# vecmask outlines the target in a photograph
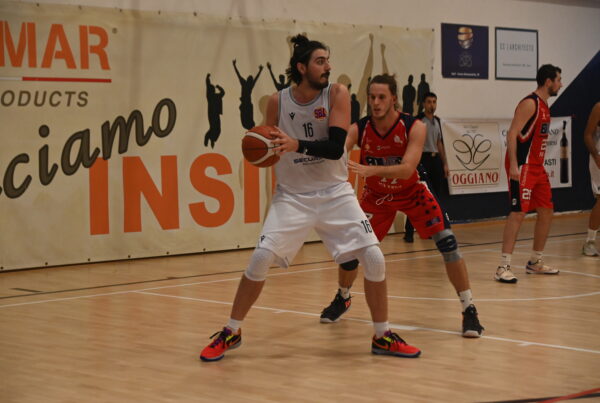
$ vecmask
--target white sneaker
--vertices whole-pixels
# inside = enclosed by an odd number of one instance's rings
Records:
[[[599,256],[600,254],[595,245],[595,241],[586,241],[584,245],[583,246],[582,251],[583,255],[588,256]]]
[[[551,268],[550,267],[543,264],[543,260],[539,258],[536,262],[532,263],[533,262],[528,262],[526,266],[526,273],[529,274],[558,274],[560,270]]]
[[[515,283],[518,281],[516,277],[513,273],[510,268],[510,265],[506,265],[504,266],[498,266],[494,278],[497,281],[504,283]]]

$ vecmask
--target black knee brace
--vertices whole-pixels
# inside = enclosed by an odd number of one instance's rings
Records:
[[[340,264],[340,266],[343,270],[350,271],[356,270],[360,262],[356,259],[355,259],[348,262]]]

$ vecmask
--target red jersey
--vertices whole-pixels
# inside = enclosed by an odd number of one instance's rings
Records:
[[[360,162],[366,165],[395,165],[400,164],[407,148],[410,131],[416,119],[408,114],[400,113],[399,117],[390,130],[385,134],[378,133],[369,117],[365,117],[358,122],[359,132],[358,143],[361,149]],[[409,188],[420,180],[416,168],[412,175],[408,179],[390,178],[385,178],[377,176],[373,176],[366,178],[365,185],[370,190],[383,195],[401,192]]]
[[[517,135],[517,157],[518,167],[524,164],[539,165],[544,166],[547,137],[548,139],[550,120],[550,111],[545,101],[540,98],[537,94],[533,93],[523,99],[532,99],[535,103],[535,112]],[[510,164],[507,152],[506,159],[506,167]]]

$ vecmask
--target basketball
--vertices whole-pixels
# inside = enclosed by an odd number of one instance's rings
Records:
[[[242,151],[245,159],[252,164],[258,167],[268,167],[273,165],[279,161],[280,157],[274,151],[275,146],[271,141],[273,137],[270,133],[278,130],[272,126],[256,126],[247,131],[242,140]]]

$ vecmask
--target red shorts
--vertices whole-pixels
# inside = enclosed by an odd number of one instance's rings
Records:
[[[533,165],[525,164],[521,166],[520,178],[519,182],[509,179],[509,196],[511,204],[511,211],[528,213],[527,212],[532,211],[539,207],[553,209],[552,194],[549,179],[546,171],[542,165]]]
[[[440,206],[437,200],[424,182],[418,182],[401,193],[383,195],[375,193],[366,187],[362,197],[361,207],[369,219],[371,225],[377,237],[381,241],[388,232],[395,218],[397,211],[405,213],[412,224],[422,238],[426,239],[450,226],[445,213]]]

